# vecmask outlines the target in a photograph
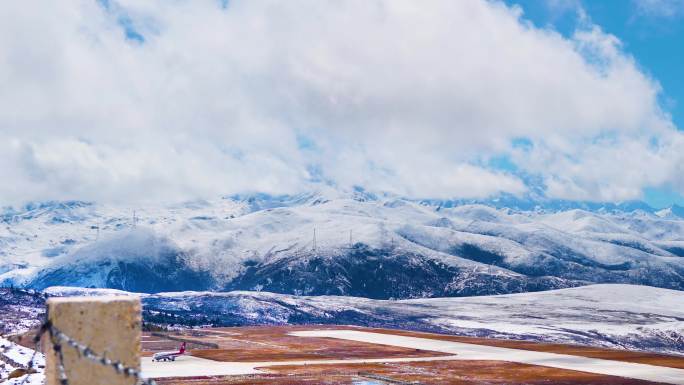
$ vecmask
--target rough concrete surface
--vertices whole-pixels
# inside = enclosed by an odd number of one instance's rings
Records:
[[[74,297],[52,298],[47,301],[48,315],[54,326],[68,336],[89,347],[97,354],[104,355],[114,361],[121,361],[124,365],[138,369],[140,368],[141,334],[141,321],[140,300],[134,297],[106,296],[104,297]],[[70,385],[134,385],[136,380],[132,377],[127,377],[116,373],[113,368],[94,363],[80,356],[78,352],[70,346],[64,345],[62,349],[65,371]],[[57,357],[48,338],[44,338],[47,362],[46,369],[47,385],[58,385]]]

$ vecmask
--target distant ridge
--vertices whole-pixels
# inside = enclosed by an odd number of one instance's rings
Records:
[[[682,207],[656,211],[641,201],[612,204],[558,201],[527,201],[510,195],[488,200],[412,200],[389,194],[372,194],[359,188],[341,192],[326,185],[321,189],[295,195],[244,194],[168,205],[128,206],[75,201],[34,203],[0,211],[0,284],[40,288],[57,285],[111,288],[144,292],[191,290],[262,290],[288,294],[325,295],[349,295],[381,299],[484,295],[547,290],[596,283],[630,283],[684,290],[684,220],[678,216]],[[312,246],[314,228],[316,232],[316,247]]]

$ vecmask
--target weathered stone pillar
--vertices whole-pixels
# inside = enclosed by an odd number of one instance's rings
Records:
[[[94,353],[105,356],[113,361],[119,361],[126,366],[140,370],[141,307],[139,298],[123,296],[106,296],[104,297],[74,297],[52,298],[47,301],[49,319],[54,327],[80,343],[92,349]],[[65,371],[69,385],[135,385],[135,378],[118,374],[112,367],[95,363],[79,355],[78,351],[63,342],[62,351]],[[46,357],[46,373],[47,385],[60,385],[60,380],[58,367],[59,361],[53,349],[48,332],[43,338]]]

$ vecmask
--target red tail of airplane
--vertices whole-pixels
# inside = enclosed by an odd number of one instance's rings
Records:
[[[186,343],[184,342],[183,341],[180,347],[179,352],[181,354],[183,354],[185,352],[186,348]]]

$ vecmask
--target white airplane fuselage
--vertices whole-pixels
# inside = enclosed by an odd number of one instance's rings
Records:
[[[152,358],[152,361],[175,361],[176,358],[184,354],[185,354],[185,349],[186,345],[184,341],[180,347],[178,351],[168,352],[159,352],[154,354]]]

